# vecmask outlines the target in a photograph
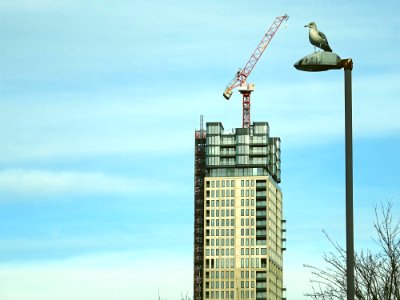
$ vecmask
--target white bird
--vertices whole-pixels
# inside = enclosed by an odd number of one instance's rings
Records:
[[[332,50],[329,45],[328,41],[325,35],[325,34],[318,30],[315,22],[310,22],[310,23],[304,26],[304,27],[308,27],[310,28],[309,33],[309,37],[310,43],[316,47],[323,49],[325,51],[332,52]]]

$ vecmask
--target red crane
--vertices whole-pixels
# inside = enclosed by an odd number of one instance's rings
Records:
[[[233,92],[233,88],[239,87],[239,91],[243,96],[243,122],[242,124],[243,128],[249,128],[250,124],[250,96],[252,91],[254,91],[255,85],[252,83],[247,83],[246,81],[252,71],[271,40],[280,26],[284,20],[288,20],[289,16],[285,14],[286,15],[277,17],[258,45],[243,69],[239,69],[232,80],[227,86],[223,94],[226,99],[229,100]]]

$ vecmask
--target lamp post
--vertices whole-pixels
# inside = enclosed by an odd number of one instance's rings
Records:
[[[347,287],[347,300],[354,300],[355,289],[354,284],[354,269],[355,265],[354,258],[354,232],[353,209],[353,170],[352,147],[352,74],[353,62],[351,58],[342,60],[336,53],[321,51],[306,56],[294,64],[294,67],[298,70],[303,71],[314,72],[325,71],[335,69],[344,69],[345,89],[345,144],[346,188],[346,265]]]

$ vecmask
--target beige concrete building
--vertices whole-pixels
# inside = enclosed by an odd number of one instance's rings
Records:
[[[278,184],[280,180],[280,138],[269,138],[269,128],[267,122],[256,122],[248,128],[238,128],[226,133],[221,123],[207,123],[206,130],[196,131],[195,196],[194,275],[194,299],[284,299],[283,276],[283,255],[285,234],[282,205],[282,193]]]

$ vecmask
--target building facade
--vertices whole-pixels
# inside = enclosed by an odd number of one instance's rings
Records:
[[[269,137],[269,127],[267,122],[255,122],[248,128],[238,128],[226,133],[222,124],[218,122],[206,123],[206,129],[195,130],[195,191],[194,242],[194,300],[213,299],[284,299],[283,276],[282,270],[285,233],[282,205],[282,193],[280,187],[280,138]]]

